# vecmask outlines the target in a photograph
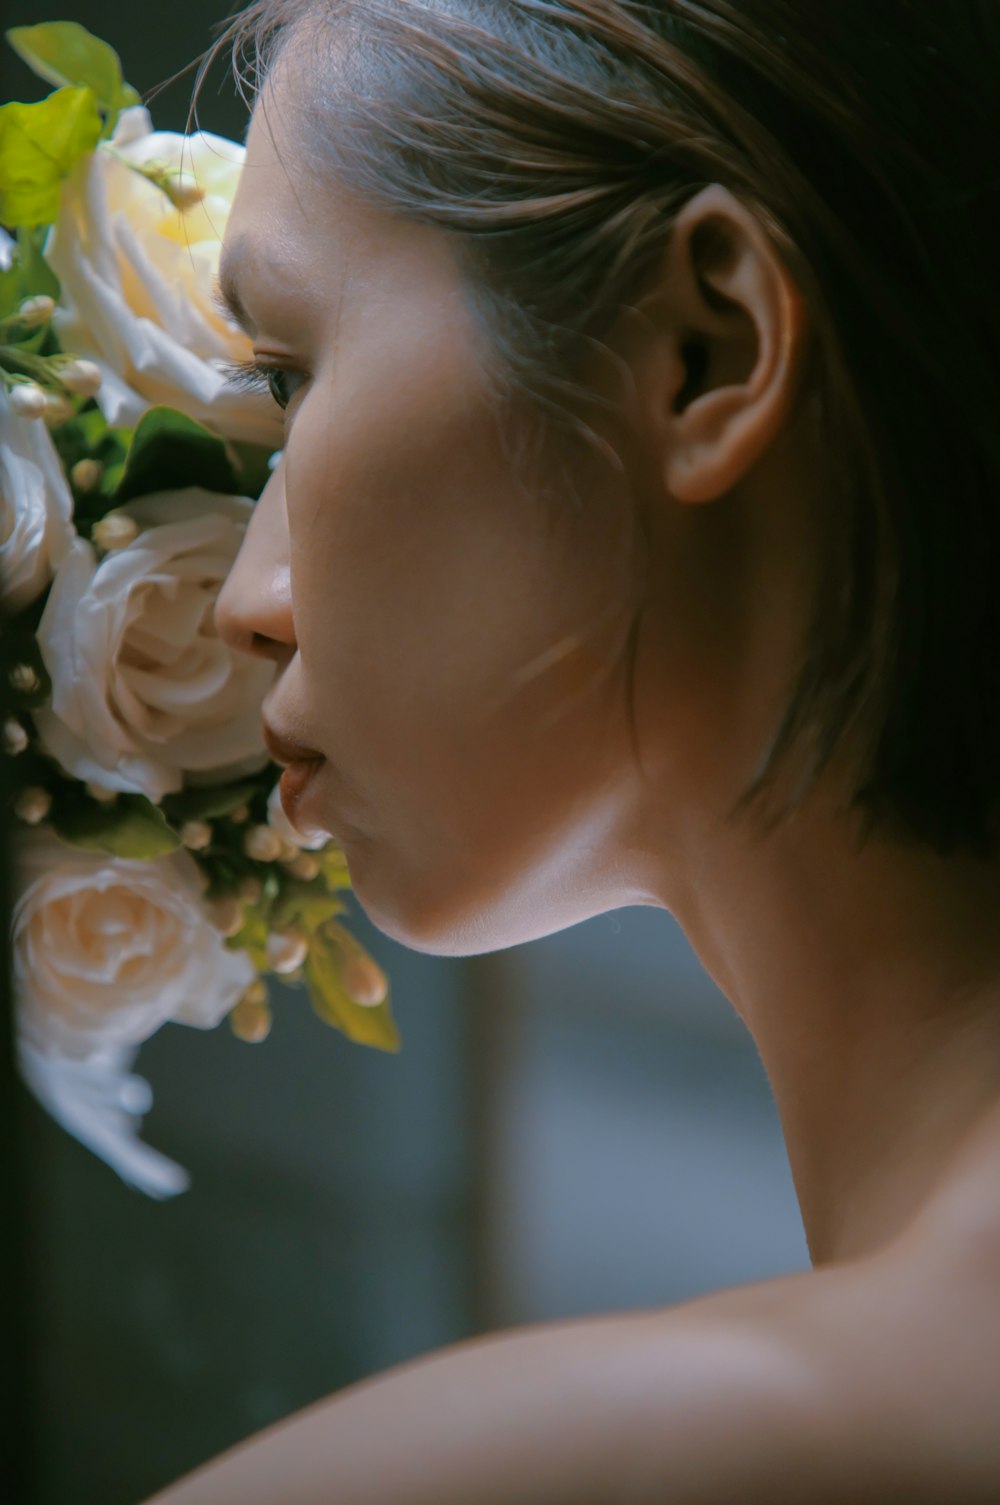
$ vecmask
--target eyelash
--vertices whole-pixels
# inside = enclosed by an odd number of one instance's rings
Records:
[[[287,376],[301,376],[303,373],[275,365],[265,365],[255,360],[250,360],[224,364],[221,368],[227,386],[240,390],[258,390],[268,392],[279,407],[284,411],[292,399],[288,396],[283,402],[275,391],[271,383],[271,378]]]

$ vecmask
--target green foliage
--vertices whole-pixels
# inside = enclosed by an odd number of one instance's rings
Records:
[[[57,217],[61,184],[81,157],[92,151],[100,138],[102,126],[93,89],[86,87],[65,87],[34,104],[11,102],[0,107],[0,224],[31,227],[50,223]]]
[[[37,75],[56,86],[89,87],[106,118],[102,134],[105,138],[111,135],[121,109],[140,103],[139,93],[123,80],[120,59],[111,46],[74,21],[57,21],[11,28],[5,34],[10,45]]]
[[[125,458],[124,471],[112,499],[115,506],[150,493],[196,486],[218,493],[239,494],[239,481],[228,456],[225,442],[217,435],[194,420],[169,407],[157,406],[147,410],[136,427]]]
[[[304,965],[304,974],[311,1005],[321,1019],[340,1030],[354,1043],[365,1044],[389,1052],[398,1052],[401,1047],[400,1037],[390,1009],[388,996],[382,1004],[373,1007],[356,1004],[345,992],[340,981],[340,959],[344,953],[345,941],[360,950],[357,942],[337,922],[327,922],[311,936],[309,953]]]
[[[281,890],[272,907],[269,920],[272,929],[279,929],[295,924],[311,936],[324,922],[345,912],[345,906],[326,887],[320,877],[308,883],[289,879],[282,883]]]
[[[60,801],[53,809],[51,823],[58,836],[72,845],[127,858],[152,859],[176,850],[181,843],[157,806],[143,795],[120,793],[113,804],[100,804],[91,798]]]
[[[226,815],[241,805],[250,801],[259,791],[259,780],[204,787],[193,787],[165,796],[161,803],[161,808],[169,822],[178,826],[189,820],[209,820]]]
[[[31,228],[22,225],[17,230],[16,243],[10,266],[0,270],[0,321],[10,319],[23,299],[44,293],[58,302],[61,290],[59,281],[44,258],[41,246],[47,232],[45,227]],[[38,353],[48,337],[48,329],[42,328],[30,332],[28,337],[18,341],[18,345]]]

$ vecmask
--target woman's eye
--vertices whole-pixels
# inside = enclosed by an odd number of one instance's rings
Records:
[[[294,395],[294,390],[289,393],[288,386],[289,381],[293,382],[299,373],[276,367],[265,368],[268,388],[275,401],[282,409],[286,408]]]
[[[268,365],[256,360],[250,360],[225,365],[223,369],[226,385],[243,390],[267,390],[281,409],[286,409],[294,395],[294,390],[289,391],[289,383],[306,379],[305,374],[298,371],[273,365]]]

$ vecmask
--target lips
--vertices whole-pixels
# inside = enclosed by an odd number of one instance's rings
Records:
[[[263,739],[274,761],[285,766],[290,766],[297,763],[308,763],[322,760],[324,755],[316,750],[297,743],[281,734],[265,719],[263,723]]]

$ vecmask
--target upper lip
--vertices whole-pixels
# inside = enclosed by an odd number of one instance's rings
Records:
[[[319,760],[325,756],[317,751],[299,744],[277,732],[265,718],[263,722],[263,737],[268,750],[275,761],[288,766],[295,763]]]

